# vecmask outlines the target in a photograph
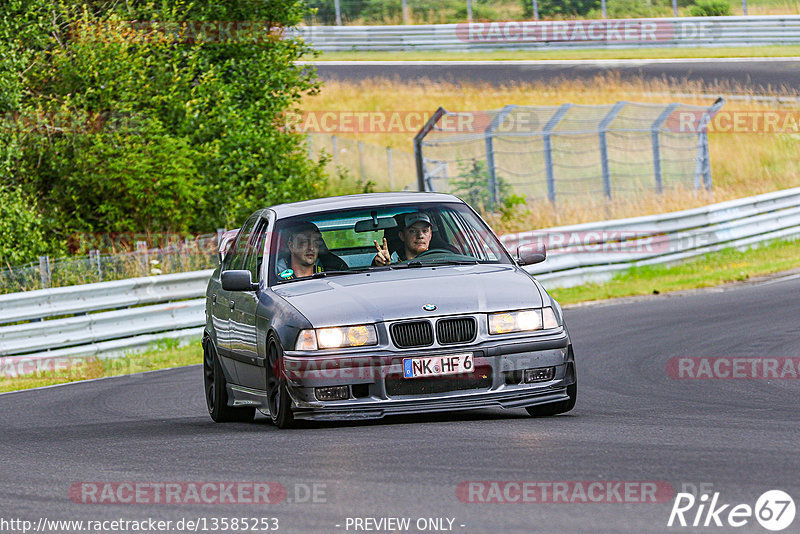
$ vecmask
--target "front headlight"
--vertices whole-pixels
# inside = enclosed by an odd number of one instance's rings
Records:
[[[377,333],[374,325],[357,325],[353,326],[326,328],[311,330],[304,330],[300,332],[296,344],[296,350],[311,350],[368,346],[377,344]]]
[[[523,310],[511,312],[505,312],[489,314],[489,334],[504,334],[517,332],[532,331],[555,328],[559,326],[556,317],[551,307],[540,309]]]

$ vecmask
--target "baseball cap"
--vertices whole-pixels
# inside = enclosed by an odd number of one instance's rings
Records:
[[[407,228],[414,224],[416,222],[422,221],[428,224],[432,227],[432,230],[438,230],[428,214],[421,212],[413,212],[405,215],[404,222],[405,222],[404,227]]]

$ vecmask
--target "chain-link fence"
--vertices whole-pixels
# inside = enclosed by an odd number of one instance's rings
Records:
[[[394,191],[417,190],[417,183],[415,161],[412,153],[368,143],[345,137],[319,133],[310,133],[307,138],[309,157],[316,160],[323,151],[331,156],[327,170],[332,179],[343,172],[364,184],[371,182],[376,190]]]
[[[696,6],[694,0],[595,0],[576,2],[561,0],[437,0],[434,4],[428,0],[308,0],[307,4],[316,10],[304,19],[307,25],[370,25],[393,24],[435,24],[485,21],[558,19],[578,17],[593,18],[637,18],[678,16],[682,14],[691,15],[705,15],[746,14],[747,3],[736,0],[726,0],[727,7],[717,5],[715,9],[703,9]],[[773,6],[765,11],[765,6],[759,4],[754,13],[794,12],[790,3],[779,7]]]
[[[160,248],[148,248],[146,242],[137,242],[135,251],[119,253],[102,253],[98,250],[91,250],[87,256],[52,258],[42,255],[37,262],[16,266],[8,266],[0,271],[0,294],[54,287],[59,287],[125,279],[144,276],[197,271],[216,267],[218,260],[218,245],[220,233],[202,235]]]
[[[711,189],[707,126],[714,114],[725,102],[720,98],[711,107],[676,104],[649,104],[622,102],[610,105],[592,106],[565,104],[559,107],[512,106],[485,112],[453,113],[440,108],[415,138],[419,189],[454,193],[474,204],[490,207],[515,195],[533,201],[542,199],[554,202],[565,196],[603,196],[609,200],[626,195],[631,196],[647,191],[660,193],[676,186]]]

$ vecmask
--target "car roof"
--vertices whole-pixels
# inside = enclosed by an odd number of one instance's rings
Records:
[[[457,197],[449,194],[422,192],[394,192],[392,193],[374,193],[340,196],[316,199],[276,205],[269,208],[274,211],[279,219],[314,213],[349,209],[362,207],[391,205],[414,204],[430,202],[453,202],[464,203]]]

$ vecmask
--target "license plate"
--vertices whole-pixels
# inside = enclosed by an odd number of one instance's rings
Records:
[[[465,353],[463,354],[453,354],[431,357],[407,358],[403,360],[404,378],[413,378],[433,376],[439,376],[472,372],[474,368],[474,358],[472,353]]]

